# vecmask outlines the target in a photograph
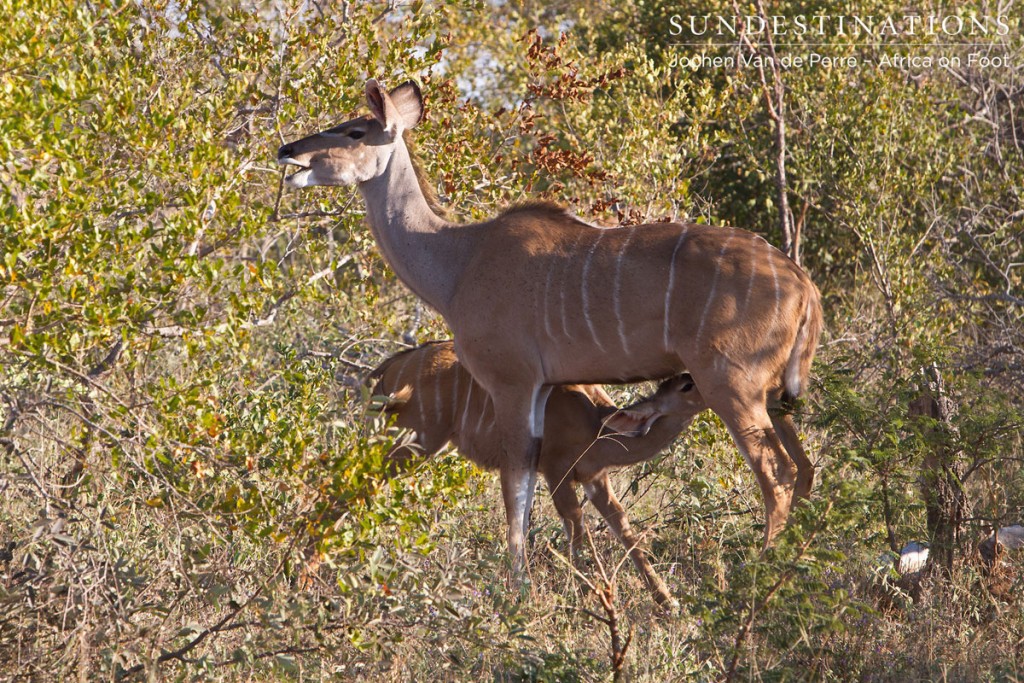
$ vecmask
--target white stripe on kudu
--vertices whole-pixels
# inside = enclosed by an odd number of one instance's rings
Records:
[[[471,398],[472,398],[473,389],[476,383],[474,381],[470,381],[468,385],[464,408],[460,423],[462,432],[464,431],[466,426],[466,421],[470,406],[472,402]]]
[[[435,400],[434,413],[436,421],[440,421],[442,417],[442,410],[443,400],[440,388],[440,383],[436,383],[435,388]]]
[[[712,279],[710,289],[702,312],[695,339],[699,345],[702,337],[706,321],[716,294],[719,278],[721,271],[721,259],[725,254],[731,237],[723,243],[719,255],[719,259],[715,264],[715,270]]]
[[[485,416],[486,414],[486,407],[489,403],[494,403],[487,394],[483,400],[483,405],[479,411],[479,415],[475,429],[475,434],[481,434]],[[488,425],[488,429],[490,429],[490,425]]]
[[[672,253],[664,309],[664,328],[663,343],[665,351],[669,351],[670,313],[671,300],[674,288],[676,256],[688,233],[689,227],[687,224],[683,228]]]
[[[594,243],[588,252],[582,271],[581,280],[581,287],[582,309],[585,321],[592,338],[599,349],[604,351],[604,348],[599,339],[592,320],[589,313],[589,298],[588,294],[589,274],[590,267],[594,254],[600,243],[605,231],[596,227],[597,233],[597,237],[594,241]]]
[[[751,249],[751,254],[750,273],[743,304],[741,312],[745,312],[749,306],[757,274],[758,273],[757,252]]]
[[[551,327],[550,318],[550,303],[552,298],[550,292],[552,276],[554,269],[554,261],[549,263],[546,275],[544,290],[543,317],[545,333],[549,339],[555,340]]]
[[[621,229],[627,231],[627,235],[625,238],[617,256],[615,270],[613,286],[613,309],[616,320],[618,336],[623,350],[626,355],[630,355],[629,348],[625,331],[625,324],[622,313],[621,306],[621,287],[622,265],[626,251],[635,231],[632,227]]]
[[[777,319],[781,302],[781,293],[779,283],[778,273],[774,261],[774,256],[775,252],[773,247],[765,240],[763,240],[767,249],[768,261],[772,274],[775,299],[774,315],[772,319],[773,323]]]
[[[566,300],[565,296],[567,288],[564,286],[560,288],[561,320],[563,333],[566,338],[572,339],[573,337],[568,327],[569,316],[566,309]],[[565,259],[565,268],[563,276],[563,281],[568,280],[569,273],[574,264],[573,260],[569,259]],[[585,233],[582,231],[578,233],[573,245],[572,251],[575,252]]]
[[[421,419],[425,420],[425,411],[426,397],[421,395],[419,403],[419,410]],[[422,354],[417,365],[417,376],[423,376],[423,365],[426,355]]]

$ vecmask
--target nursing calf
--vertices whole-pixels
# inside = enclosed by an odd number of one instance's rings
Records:
[[[569,385],[554,387],[546,406],[543,439],[538,468],[546,481],[569,538],[571,556],[575,557],[583,538],[582,510],[574,488],[579,484],[627,551],[658,603],[672,602],[669,591],[650,565],[609,482],[608,470],[648,460],[667,447],[705,406],[690,376],[684,374],[663,382],[654,394],[620,410],[597,385]],[[463,456],[485,469],[500,471],[507,516],[512,523],[517,512],[505,480],[517,470],[508,463],[501,446],[491,399],[458,361],[451,340],[427,344],[395,355],[380,365],[370,376],[375,380],[374,394],[390,397],[383,411],[395,415],[396,425],[414,432],[413,441],[397,444],[389,455],[389,471],[394,474],[402,462],[418,454],[430,457],[451,441]]]

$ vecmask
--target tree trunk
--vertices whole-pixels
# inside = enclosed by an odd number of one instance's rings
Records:
[[[918,396],[910,402],[908,411],[912,421],[918,423],[931,448],[923,460],[921,483],[927,518],[927,526],[930,542],[930,561],[948,575],[960,546],[963,520],[970,514],[962,479],[965,471],[963,453],[954,446],[956,429],[951,420],[955,412],[953,401],[944,395],[942,381],[935,366],[926,370],[927,377]]]

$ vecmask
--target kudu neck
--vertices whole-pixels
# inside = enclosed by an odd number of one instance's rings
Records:
[[[410,153],[403,140],[399,138],[384,173],[358,185],[366,204],[368,222],[382,254],[402,282],[418,296],[444,315],[467,257],[472,251],[468,233],[457,237],[452,234],[459,228],[434,213],[421,188]]]
[[[645,438],[650,440],[649,448],[653,448],[654,452],[651,455],[661,450],[671,443],[690,423],[693,419],[685,419],[679,416],[672,414],[668,414],[660,417],[654,422]]]

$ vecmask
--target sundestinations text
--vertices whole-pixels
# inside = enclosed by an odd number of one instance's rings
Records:
[[[1005,36],[1010,32],[1009,21],[1005,15],[960,17],[956,15],[913,15],[885,16],[831,15],[823,14],[786,16],[780,15],[687,15],[674,14],[669,19],[669,35],[680,36],[687,32],[694,36],[718,36],[759,35],[769,33],[774,36],[849,36],[858,37],[929,36],[982,36],[986,35]]]

